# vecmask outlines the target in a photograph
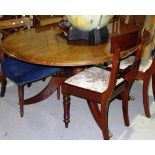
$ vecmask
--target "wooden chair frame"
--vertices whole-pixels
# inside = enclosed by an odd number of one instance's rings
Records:
[[[63,101],[64,107],[64,119],[65,127],[67,128],[70,121],[70,95],[73,95],[82,98],[86,99],[90,110],[96,122],[100,128],[103,134],[103,138],[108,140],[110,138],[108,124],[108,111],[110,102],[117,98],[122,99],[122,108],[123,112],[124,122],[126,126],[129,126],[128,107],[128,101],[130,89],[135,79],[141,59],[142,50],[143,46],[143,42],[139,45],[136,51],[135,50],[136,54],[135,60],[133,64],[132,70],[131,70],[125,75],[124,76],[124,81],[120,83],[120,84],[116,86],[116,82],[119,74],[120,54],[122,50],[130,49],[132,47],[137,46],[139,38],[139,30],[135,32],[132,32],[128,34],[127,40],[125,34],[118,36],[113,36],[111,39],[112,43],[111,48],[113,54],[112,65],[111,73],[108,88],[102,93],[100,93],[72,85],[65,83],[62,86]],[[133,40],[129,43],[129,41],[132,37],[129,36],[129,35],[134,36]],[[100,104],[102,108],[99,108],[98,104]],[[124,41],[123,43],[121,42]]]
[[[152,77],[152,88],[154,99],[155,101],[155,58],[153,54],[152,59],[152,63],[150,67],[144,72],[140,71],[138,71],[136,78],[138,80],[142,80],[143,82],[143,86],[142,90],[143,89],[142,93],[143,99],[143,104],[144,108],[145,116],[149,118],[151,117],[149,105],[149,103],[148,90],[151,77]]]

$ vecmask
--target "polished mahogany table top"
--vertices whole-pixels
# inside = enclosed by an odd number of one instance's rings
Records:
[[[98,64],[106,62],[111,60],[112,58],[112,54],[110,54],[110,38],[108,43],[100,44],[101,45],[72,44],[68,44],[66,40],[61,37],[60,36],[63,30],[58,27],[52,29],[50,28],[43,27],[38,29],[34,28],[14,33],[6,38],[3,42],[3,45],[6,53],[11,56],[17,59],[36,64],[41,64],[51,66],[81,66]],[[117,32],[113,32],[111,35],[126,33],[133,30],[137,29],[137,27],[132,25],[121,23],[118,27]]]

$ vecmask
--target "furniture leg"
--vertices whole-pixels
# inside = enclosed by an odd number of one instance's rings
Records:
[[[6,89],[6,86],[7,82],[6,77],[3,73],[2,71],[1,78],[1,82],[0,80],[1,84],[1,91],[0,96],[3,97],[5,93]]]
[[[146,117],[150,118],[151,117],[149,107],[148,94],[148,90],[150,78],[146,76],[145,78],[144,76],[143,85],[143,104]]]
[[[101,117],[102,129],[103,137],[105,140],[109,140],[110,137],[109,136],[108,121],[108,113],[106,109],[102,108],[102,110],[101,114],[102,112]],[[104,110],[103,111],[103,109],[104,109]]]
[[[57,100],[60,100],[60,85],[57,89]]]
[[[127,78],[128,83],[127,88],[123,91],[121,95],[122,97],[122,107],[124,122],[125,126],[129,126],[130,124],[128,111],[128,107],[129,95],[131,87],[134,81],[133,77],[134,79],[134,75],[132,78],[131,76],[131,80],[129,76],[129,79]],[[135,75],[136,77],[136,74]]]
[[[101,116],[101,111],[100,113],[99,108],[97,104],[97,103],[87,100],[88,105],[92,115],[97,124],[102,131],[102,128],[100,120]]]
[[[19,98],[20,112],[21,117],[25,116],[24,115],[24,85],[18,85],[18,90]]]
[[[109,136],[108,119],[108,110],[109,106],[108,99],[105,98],[102,102],[101,105],[101,117],[100,117],[102,129],[103,138],[106,140],[109,140],[110,137]]]
[[[102,130],[102,126],[100,121],[101,115],[101,113],[97,104],[97,103],[89,101],[88,99],[87,102],[92,115],[100,129]],[[109,131],[109,138],[111,138],[113,136],[110,130]]]
[[[153,73],[152,76],[152,88],[154,99],[155,101],[155,73]]]
[[[65,94],[63,95],[63,99],[64,113],[64,119],[65,127],[68,128],[68,125],[70,121],[70,96]]]
[[[128,100],[129,96],[128,91],[126,91],[122,93],[122,107],[124,122],[126,126],[129,126],[130,125],[128,111]]]
[[[51,95],[56,91],[59,86],[60,88],[60,86],[66,78],[56,77],[51,77],[51,79],[48,84],[41,92],[34,96],[25,100],[24,101],[24,105],[36,103],[41,101],[47,98]]]

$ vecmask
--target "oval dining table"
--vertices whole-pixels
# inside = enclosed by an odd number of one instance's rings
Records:
[[[110,52],[110,38],[107,43],[103,43],[98,45],[93,45],[78,43],[68,43],[67,40],[62,37],[63,31],[59,26],[47,26],[43,27],[37,28],[32,28],[27,30],[16,32],[9,36],[3,41],[4,51],[6,54],[19,60],[21,60],[29,63],[60,67],[70,67],[76,70],[75,72],[86,66],[93,65],[102,64],[108,61],[112,61],[112,55]],[[52,77],[48,84],[41,92],[34,96],[28,99],[24,99],[24,104],[29,104],[36,103],[43,100],[47,98],[52,94],[53,94],[60,84],[64,81],[65,77],[59,77],[55,76],[57,77]],[[117,30],[112,30],[112,25],[108,24],[110,35],[113,35],[125,33],[139,29],[136,26],[122,23],[117,25]],[[129,54],[127,50],[122,56]]]

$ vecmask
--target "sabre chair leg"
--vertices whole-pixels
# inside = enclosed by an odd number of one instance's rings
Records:
[[[123,114],[124,122],[125,126],[129,126],[130,124],[129,120],[128,107],[128,95],[123,95],[122,98],[122,106]]]
[[[153,73],[152,76],[152,88],[154,99],[155,101],[155,73]]]
[[[129,126],[130,125],[128,111],[128,105],[129,95],[128,91],[126,91],[122,93],[122,107],[124,122],[125,126]]]
[[[102,103],[101,108],[101,119],[100,117],[102,127],[102,131],[103,137],[105,140],[109,140],[110,136],[109,134],[108,121],[108,106],[106,101],[103,101],[106,103]]]
[[[19,98],[20,112],[20,116],[23,117],[24,115],[24,85],[18,85],[18,90]]]
[[[151,78],[145,77],[143,81],[143,102],[144,110],[146,117],[150,118],[151,117],[149,107],[148,91],[149,83],[150,80],[149,79]]]
[[[105,140],[109,140],[110,137],[109,136],[108,121],[107,115],[105,112],[102,116],[102,118],[103,124],[104,124],[102,129],[103,137]]]
[[[94,119],[102,131],[101,115],[101,111],[100,111],[97,103],[92,101],[87,100],[88,105],[92,115]],[[109,138],[111,138],[113,136],[110,130],[109,131]]]

